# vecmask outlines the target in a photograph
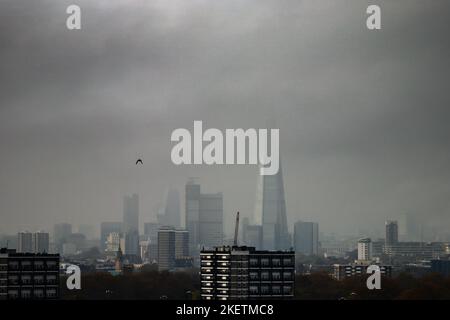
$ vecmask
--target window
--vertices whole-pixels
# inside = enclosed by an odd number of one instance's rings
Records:
[[[280,272],[273,272],[272,275],[272,279],[276,281],[280,280],[281,278]]]
[[[291,266],[292,264],[292,259],[290,258],[284,258],[283,261],[283,265],[286,266]]]
[[[283,272],[283,279],[286,280],[291,280],[292,278],[292,273],[290,272]]]
[[[280,286],[273,286],[272,288],[272,292],[274,295],[278,295],[281,294],[281,290]]]
[[[18,285],[19,283],[19,279],[17,275],[10,275],[8,278],[8,283],[11,285]]]
[[[35,289],[34,292],[34,297],[37,298],[43,298],[44,296],[44,290],[42,289]]]
[[[26,271],[30,271],[32,270],[32,266],[31,261],[22,261],[21,264],[22,270]]]
[[[267,286],[261,286],[261,294],[269,294],[269,287]]]
[[[269,259],[267,258],[262,258],[261,261],[261,266],[265,267],[269,266]]]
[[[272,265],[276,267],[281,266],[281,260],[278,258],[274,258],[272,261]]]
[[[22,290],[21,292],[21,296],[23,299],[27,299],[31,298],[31,290]]]
[[[47,289],[46,292],[46,296],[49,298],[55,298],[57,295],[57,290],[55,289]]]
[[[269,272],[265,271],[267,272],[262,272],[261,275],[261,280],[266,281],[270,280],[269,279]]]
[[[35,275],[34,278],[34,284],[40,285],[44,283],[44,276],[42,275]]]
[[[250,272],[250,280],[257,280],[259,279],[258,274],[258,272]]]
[[[258,294],[259,290],[258,291],[258,286],[250,286],[249,289],[250,294]]]
[[[35,261],[34,266],[35,270],[43,270],[44,268],[44,262],[42,261]]]
[[[287,295],[292,294],[292,287],[290,286],[283,286],[283,294]]]
[[[256,258],[251,258],[250,261],[250,265],[251,267],[255,267],[258,266],[258,259]]]
[[[9,269],[15,271],[15,270],[19,270],[19,262],[17,261],[10,261],[9,264]]]
[[[31,275],[22,275],[21,279],[21,283],[24,285],[30,285],[31,283]]]

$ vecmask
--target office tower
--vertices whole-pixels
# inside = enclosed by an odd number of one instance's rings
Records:
[[[199,248],[203,246],[210,247],[221,245],[223,241],[223,197],[222,193],[212,194],[202,194],[200,191],[200,186],[194,179],[190,179],[186,185],[186,228],[189,232],[190,238],[190,249],[191,255],[197,255],[199,251]]]
[[[189,232],[186,230],[175,230],[175,258],[178,259],[186,257],[190,256],[189,255]]]
[[[48,253],[49,251],[49,234],[45,232],[40,231],[33,234],[34,242],[34,253]]]
[[[139,256],[140,254],[139,239],[139,235],[137,231],[136,230],[132,230],[123,234],[124,241],[124,245],[122,247],[123,253],[126,255],[132,255]]]
[[[223,196],[221,192],[216,194],[201,194],[200,197],[199,224],[199,242],[200,246],[211,247],[223,245]]]
[[[190,179],[185,187],[185,213],[186,215],[185,220],[186,228],[190,235],[190,254],[192,255],[198,250],[199,246],[199,221],[200,199],[200,186],[194,179]]]
[[[119,251],[121,235],[119,232],[111,232],[107,237],[106,243],[106,247],[105,252],[107,252],[108,255],[116,255],[117,251]]]
[[[358,240],[357,248],[358,252],[358,260],[363,261],[371,261],[372,259],[372,242],[370,238],[363,238]]]
[[[166,228],[162,227],[158,232],[158,271],[170,270],[174,269],[175,265],[175,230],[171,228]]]
[[[23,232],[19,232],[18,235],[18,248],[17,252],[20,253],[30,253],[34,252],[33,247],[33,236],[31,232],[25,231]]]
[[[157,223],[151,222],[147,222],[149,223],[144,223],[144,234],[146,238],[146,239],[150,240],[151,243],[156,243],[158,234],[159,224]]]
[[[242,245],[247,246],[254,247],[258,250],[262,250],[262,226],[258,225],[249,225],[247,224],[243,226],[243,240]]]
[[[318,223],[312,222],[304,222],[300,221],[294,224],[294,245],[296,253],[300,253],[306,255],[318,255],[319,251],[318,235],[319,234],[318,227]]]
[[[201,263],[201,297],[205,300],[237,300],[268,299],[292,299],[294,294],[295,280],[295,253],[292,251],[259,251],[252,247],[238,246],[223,246],[212,249],[202,250],[200,255]]]
[[[397,221],[386,221],[385,225],[386,229],[386,235],[385,239],[386,245],[394,245],[398,243],[398,226]]]
[[[84,234],[87,240],[91,240],[95,238],[95,227],[91,225],[85,224],[81,224],[83,225],[79,225],[78,229],[78,233]]]
[[[13,299],[57,299],[59,296],[59,261],[60,259],[58,254],[47,254],[19,253],[11,249],[1,248],[0,253],[0,300]]]
[[[130,196],[124,196],[123,205],[123,224],[124,232],[136,231],[139,232],[139,198],[137,194],[133,194]]]
[[[420,239],[421,233],[421,228],[418,223],[416,218],[410,213],[406,212],[401,214],[400,217],[398,226],[398,230],[401,241],[417,241],[422,239]]]
[[[72,225],[67,223],[61,223],[59,224],[55,224],[54,229],[53,240],[58,251],[62,251],[62,244],[65,243],[67,237],[71,234],[72,234]]]
[[[170,227],[161,227],[158,232],[158,268],[160,271],[165,270],[172,270],[179,267],[187,267],[186,261],[190,260],[189,255],[189,232],[186,230],[180,230]]]
[[[254,220],[256,225],[262,225],[262,247],[266,250],[281,250],[288,249],[290,246],[287,224],[287,219],[283,180],[281,164],[278,173],[274,175],[259,175],[258,180],[255,211],[255,216]]]
[[[106,248],[107,244],[106,245],[108,235],[112,233],[121,233],[123,230],[123,223],[121,222],[102,222],[101,225],[100,230],[101,228],[100,235],[100,242],[101,252],[104,252]]]
[[[162,226],[171,226],[176,228],[180,227],[181,223],[180,204],[179,193],[176,189],[170,188],[167,193],[165,201],[165,205],[162,209],[162,212],[158,216],[158,223]]]

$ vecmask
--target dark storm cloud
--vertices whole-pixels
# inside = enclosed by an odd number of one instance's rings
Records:
[[[319,221],[324,230],[351,231],[368,223],[376,229],[381,228],[383,219],[397,217],[401,212],[410,211],[424,218],[448,223],[448,192],[450,145],[448,81],[450,48],[448,38],[449,1],[378,1],[382,9],[382,31],[370,32],[365,27],[365,1],[126,1],[76,1],[82,7],[82,31],[65,30],[66,7],[74,1],[35,1],[15,0],[0,2],[0,142],[2,150],[0,196],[1,231],[13,232],[22,228],[48,228],[55,222],[92,223],[121,218],[121,195],[135,191],[141,193],[143,222],[154,216],[154,208],[170,183],[182,188],[188,176],[200,176],[206,191],[224,191],[226,225],[232,224],[232,212],[238,209],[249,217],[252,213],[257,171],[254,167],[174,167],[170,161],[170,132],[177,127],[192,128],[193,120],[204,120],[207,126],[220,128],[263,127],[272,120],[280,128],[289,220],[294,221],[301,218]],[[145,170],[138,171],[132,165],[136,156],[144,156]]]

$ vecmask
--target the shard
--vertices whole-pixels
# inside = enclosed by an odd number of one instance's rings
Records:
[[[289,249],[290,245],[289,236],[287,225],[286,203],[285,202],[284,187],[281,164],[278,173],[274,175],[260,175],[258,179],[254,220],[254,224],[262,226],[262,248],[265,250],[284,250]]]

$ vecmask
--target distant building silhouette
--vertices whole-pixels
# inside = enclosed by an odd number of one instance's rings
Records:
[[[298,221],[294,226],[294,246],[296,253],[300,253],[306,255],[318,255],[319,251],[319,242],[318,238],[319,232],[318,223],[312,222],[306,222]]]
[[[287,225],[287,217],[282,170],[281,164],[278,173],[274,175],[259,175],[258,180],[254,221],[256,225],[262,226],[262,248],[265,250],[284,250],[290,248],[289,235]]]

